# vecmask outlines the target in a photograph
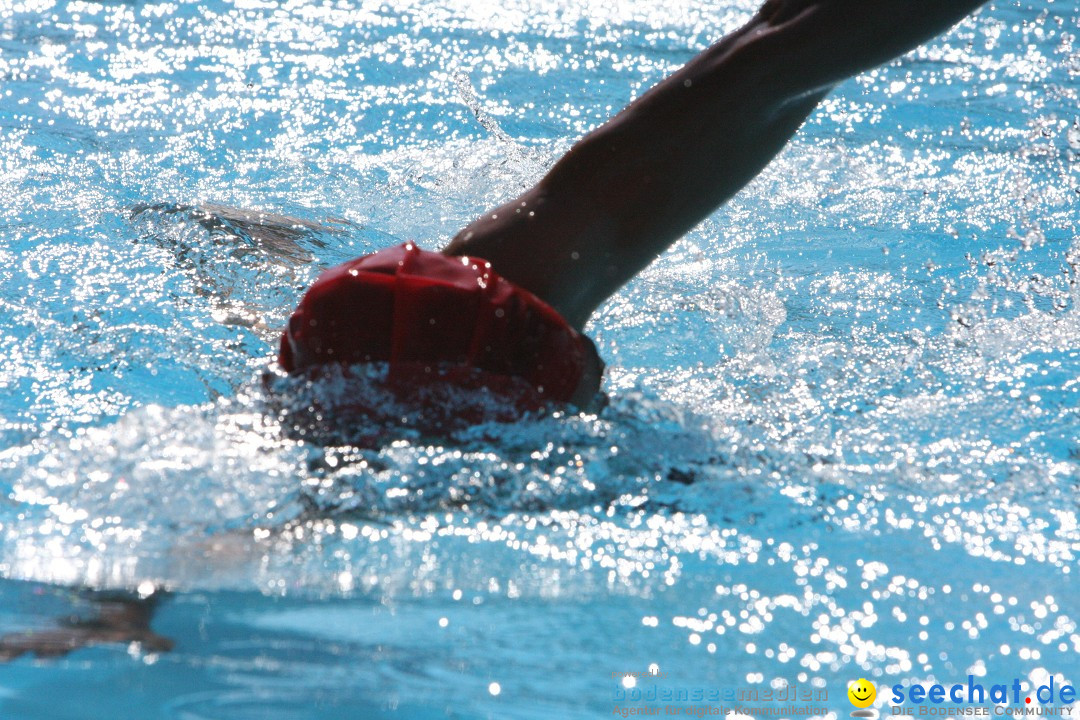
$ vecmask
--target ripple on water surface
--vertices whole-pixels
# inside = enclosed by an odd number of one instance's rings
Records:
[[[609,365],[610,405],[594,416],[547,412],[513,423],[484,422],[433,440],[406,421],[385,427],[391,444],[314,443],[297,434],[261,382],[279,327],[318,268],[410,238],[433,249],[481,210],[532,183],[573,140],[753,11],[752,3],[481,4],[464,0],[373,5],[252,2],[111,3],[0,3],[0,324],[0,488],[0,569],[6,579],[125,587],[152,580],[180,593],[161,621],[181,636],[202,622],[200,597],[218,609],[220,646],[163,661],[224,678],[216,694],[177,693],[163,714],[238,717],[275,699],[284,716],[297,716],[295,687],[318,693],[330,704],[446,706],[519,717],[610,713],[608,673],[658,665],[687,687],[795,682],[836,689],[859,674],[886,682],[977,677],[1065,678],[1080,646],[1076,584],[1080,463],[1080,243],[1074,229],[1080,208],[1079,19],[1062,2],[987,8],[940,41],[838,88],[765,173],[599,311],[589,327]],[[340,391],[340,378],[317,387],[278,378],[273,383],[301,410]],[[281,232],[234,221],[236,206],[295,216],[305,222]],[[268,609],[251,591],[284,598]]]

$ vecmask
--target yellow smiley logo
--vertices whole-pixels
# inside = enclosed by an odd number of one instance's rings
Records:
[[[851,684],[848,689],[848,696],[851,703],[856,707],[861,708],[865,708],[871,705],[876,698],[876,689],[874,685],[866,679],[860,678],[859,680]]]

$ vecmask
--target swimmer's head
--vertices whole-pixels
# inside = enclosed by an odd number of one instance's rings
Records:
[[[585,411],[595,410],[606,403],[606,397],[599,390],[605,365],[591,339],[584,335],[580,335],[585,352],[584,365],[579,383],[569,400],[571,404]]]
[[[414,370],[448,364],[481,371],[493,378],[514,378],[525,382],[539,401],[522,404],[529,409],[550,402],[568,402],[583,408],[593,405],[604,366],[591,342],[568,325],[556,311],[532,294],[503,279],[484,260],[426,252],[410,243],[361,258],[325,271],[310,288],[291,317],[281,343],[279,363],[288,372],[305,372],[325,366],[388,362],[391,377],[413,376]]]

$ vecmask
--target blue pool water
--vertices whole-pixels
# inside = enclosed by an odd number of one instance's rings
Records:
[[[609,407],[597,415],[560,414],[465,429],[440,442],[403,432],[381,450],[307,444],[284,431],[260,379],[287,314],[321,267],[410,238],[433,250],[482,210],[528,187],[574,140],[753,12],[752,2],[483,3],[476,0],[118,2],[0,0],[0,633],[42,627],[85,606],[69,587],[168,587],[154,627],[178,642],[171,654],[101,646],[54,661],[21,660],[0,669],[2,718],[577,718],[611,716],[618,673],[659,668],[668,687],[811,687],[830,691],[826,717],[847,716],[846,683],[861,676],[882,684],[965,679],[1077,682],[1080,429],[1080,17],[1072,0],[996,3],[911,56],[840,86],[766,172],[601,309],[588,328],[608,362]],[[170,203],[256,208],[330,226],[273,242],[223,228],[209,230],[182,213],[131,208]],[[300,406],[326,388],[292,387]]]

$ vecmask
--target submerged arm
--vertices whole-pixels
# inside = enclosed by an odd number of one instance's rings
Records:
[[[533,189],[484,215],[460,232],[444,252],[453,255],[471,254],[488,259],[500,274],[539,295],[579,329],[603,301],[753,178],[778,153],[833,84],[896,57],[948,28],[986,0],[768,0],[748,24],[716,43],[575,145]]]

